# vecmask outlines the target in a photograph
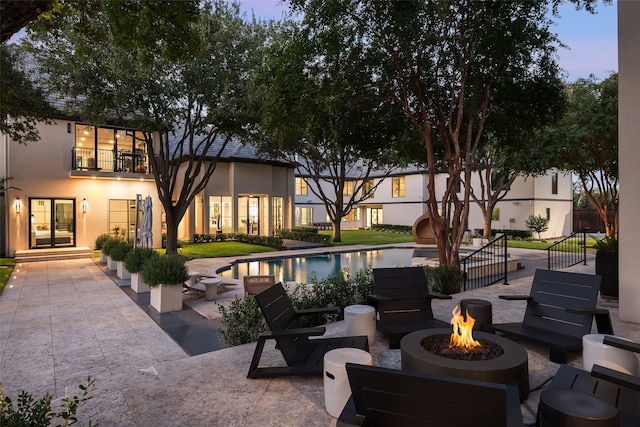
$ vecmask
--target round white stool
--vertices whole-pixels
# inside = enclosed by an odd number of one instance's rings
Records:
[[[368,342],[369,346],[374,345],[376,338],[376,312],[374,307],[366,305],[352,305],[347,307],[344,309],[345,331],[345,335],[350,336],[361,336],[366,335],[368,338]]]
[[[370,354],[364,350],[352,348],[339,348],[327,352],[324,356],[324,387],[325,409],[332,416],[338,418],[351,395],[351,391],[346,371],[345,364],[348,362],[366,365],[372,365],[372,358]]]
[[[583,369],[587,371],[591,371],[593,365],[595,364],[636,376],[640,375],[640,370],[638,358],[633,352],[608,345],[603,344],[604,334],[587,334],[582,338],[583,350],[582,354],[583,358]],[[624,338],[616,337],[622,339]]]
[[[218,278],[208,278],[200,281],[201,284],[205,285],[205,299],[210,301],[217,299],[217,291],[218,285],[223,281]]]

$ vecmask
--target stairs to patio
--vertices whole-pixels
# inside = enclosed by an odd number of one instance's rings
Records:
[[[21,262],[47,261],[56,260],[90,258],[94,251],[88,247],[68,247],[66,248],[34,249],[28,250],[17,250],[15,256],[15,262]]]

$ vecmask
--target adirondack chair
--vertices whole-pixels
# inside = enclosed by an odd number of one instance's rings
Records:
[[[352,394],[337,422],[337,427],[388,426],[418,427],[434,425],[441,426],[495,427],[522,427],[523,423],[518,392],[515,386],[413,372],[370,366],[347,363],[346,368]]]
[[[389,347],[393,349],[400,347],[400,341],[403,336],[417,330],[432,328],[450,328],[449,322],[442,321],[434,318],[431,303],[432,299],[451,299],[452,297],[448,295],[429,293],[423,267],[384,268],[375,268],[373,272],[376,293],[368,297],[370,302],[377,310],[378,315],[377,328],[389,338]]]
[[[567,365],[561,365],[556,374],[548,386],[549,389],[558,388],[579,390],[593,395],[607,403],[616,407],[619,415],[619,427],[635,427],[640,426],[640,377],[631,375],[595,364],[590,372]],[[605,336],[603,343],[611,346],[620,348],[640,354],[640,344],[609,336]]]
[[[275,275],[247,275],[243,277],[243,283],[244,287],[245,295],[250,296],[254,296],[275,284]]]
[[[595,318],[599,334],[613,334],[610,317],[608,310],[596,308],[597,299],[601,280],[601,276],[569,272],[537,269],[533,281],[529,295],[503,295],[498,297],[507,300],[526,300],[527,304],[523,321],[519,323],[505,323],[488,325],[487,330],[518,337],[550,346],[550,360],[557,363],[567,363],[567,351],[578,351],[582,349],[582,337],[591,332],[593,319]]]
[[[258,378],[295,375],[302,376],[321,376],[323,372],[323,364],[324,354],[332,349],[345,347],[362,349],[368,351],[368,341],[367,336],[355,336],[328,338],[308,339],[312,336],[322,336],[325,332],[325,327],[305,328],[301,327],[298,318],[302,315],[339,313],[339,307],[328,307],[300,310],[294,308],[289,297],[281,283],[277,283],[254,297],[271,331],[270,333],[259,336],[248,373],[248,378]],[[286,366],[264,367],[259,366],[264,347],[267,340],[275,340],[276,346],[280,351],[286,362]]]

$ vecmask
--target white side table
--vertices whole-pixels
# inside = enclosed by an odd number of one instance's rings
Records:
[[[374,307],[366,305],[351,305],[344,308],[345,332],[345,336],[360,336],[367,335],[369,346],[374,345],[376,338],[376,312]]]
[[[218,287],[222,281],[220,278],[207,278],[200,281],[200,283],[204,285],[206,289],[205,294],[205,300],[217,300],[217,293]]]
[[[352,348],[339,348],[327,352],[324,356],[324,376],[324,386],[325,408],[328,413],[334,417],[338,418],[351,395],[351,391],[346,371],[345,364],[348,362],[366,365],[372,365],[372,358],[370,354],[364,350]]]
[[[590,372],[594,364],[599,365],[635,376],[640,375],[640,370],[638,358],[633,352],[619,348],[604,344],[603,342],[605,334],[587,334],[582,338],[583,349],[582,353],[583,359],[583,369]],[[621,337],[616,337],[622,339]]]

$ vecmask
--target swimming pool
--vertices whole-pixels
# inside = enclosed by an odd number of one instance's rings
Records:
[[[313,276],[320,280],[332,275],[335,275],[346,269],[353,275],[362,269],[369,267],[400,267],[411,266],[413,256],[437,258],[437,250],[406,248],[384,248],[386,249],[312,255],[314,256],[259,260],[234,264],[230,269],[220,273],[221,277],[239,279],[246,275],[265,275],[270,274],[275,275],[276,281],[303,283],[310,283]]]

